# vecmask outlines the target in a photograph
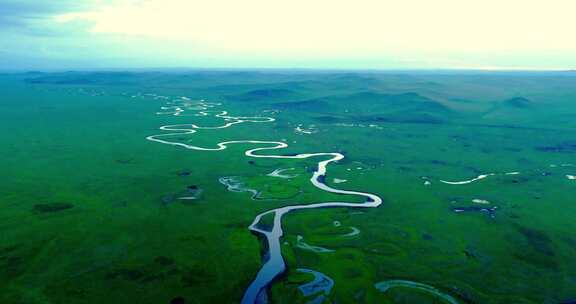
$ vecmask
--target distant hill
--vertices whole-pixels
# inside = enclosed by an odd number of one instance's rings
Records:
[[[93,79],[82,77],[63,78],[45,77],[39,77],[35,78],[28,79],[24,80],[28,83],[33,84],[60,84],[73,85],[77,85],[82,84],[80,85],[94,84],[96,83]]]
[[[450,112],[449,108],[438,102],[414,92],[410,92],[398,94],[387,94],[372,92],[362,92],[346,96],[346,101],[349,107],[355,108],[359,110],[368,109],[372,111],[384,112],[411,111],[438,112]]]
[[[272,106],[277,109],[288,110],[308,111],[313,112],[323,112],[334,109],[330,102],[321,98],[315,98],[317,99],[304,100],[300,101],[288,102],[274,103]]]
[[[369,91],[364,91],[353,94],[339,95],[333,95],[319,98],[290,102],[275,103],[271,106],[286,111],[301,111],[314,115],[317,121],[326,123],[333,122],[399,122],[422,123],[441,123],[453,112],[450,108],[436,101],[416,93],[411,92],[399,94],[387,94]]]
[[[502,104],[508,106],[516,108],[527,108],[532,106],[532,101],[526,98],[522,97],[515,97],[503,101]]]
[[[285,89],[264,89],[252,90],[244,93],[233,95],[226,95],[225,99],[232,101],[243,102],[269,102],[280,101],[297,98],[299,95],[296,91]]]
[[[30,74],[26,74],[29,76],[35,76],[37,77],[26,78],[24,81],[28,83],[35,84],[73,85],[128,85],[136,83],[141,78],[140,74],[128,72],[63,72],[61,73],[52,73],[44,74],[40,73]]]
[[[527,118],[532,115],[535,108],[534,102],[527,98],[523,97],[515,97],[495,102],[491,109],[486,112],[481,118],[488,119],[517,119],[515,120]]]
[[[386,94],[368,91],[358,92],[358,93],[342,95],[335,95],[301,101],[277,103],[273,106],[289,110],[303,110],[314,111],[337,110],[359,113],[365,113],[369,114],[373,113],[400,112],[408,111],[415,112],[441,112],[443,113],[450,112],[449,108],[440,103],[416,93],[390,94]]]

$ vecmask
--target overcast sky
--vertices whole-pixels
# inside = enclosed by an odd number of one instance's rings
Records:
[[[46,69],[184,67],[357,68],[466,68],[491,69],[576,69],[576,0],[570,0],[271,0],[0,0],[0,69]]]

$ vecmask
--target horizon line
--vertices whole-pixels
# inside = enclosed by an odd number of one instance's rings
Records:
[[[43,73],[66,72],[101,72],[108,71],[112,72],[131,71],[170,71],[179,70],[183,71],[187,70],[192,71],[196,70],[213,71],[261,71],[285,70],[296,71],[354,71],[377,72],[405,72],[409,71],[420,72],[511,72],[576,72],[576,67],[572,68],[548,68],[526,67],[500,67],[496,66],[476,67],[439,67],[435,68],[431,67],[415,68],[349,68],[327,67],[318,68],[316,67],[185,67],[97,67],[75,68],[42,68],[38,69],[30,68],[0,68],[0,73],[32,73],[36,72]]]

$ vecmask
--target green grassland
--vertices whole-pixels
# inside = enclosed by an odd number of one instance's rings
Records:
[[[201,99],[221,103],[218,109],[240,116],[269,116],[269,110],[277,110],[273,124],[248,123],[176,137],[178,141],[210,147],[227,140],[283,140],[291,146],[277,153],[342,152],[347,158],[328,167],[327,184],[337,188],[375,193],[385,200],[379,208],[362,210],[339,208],[300,210],[284,217],[283,253],[289,270],[269,288],[270,303],[307,303],[315,297],[304,297],[298,287],[313,279],[296,268],[315,269],[334,280],[334,286],[323,303],[448,303],[441,298],[423,290],[399,286],[382,293],[373,285],[386,280],[406,280],[427,284],[463,303],[569,303],[576,300],[576,181],[566,178],[576,171],[576,107],[576,74],[572,72],[511,73],[453,72],[267,71],[72,72],[0,74],[3,95],[0,105],[0,303],[13,304],[108,303],[237,303],[262,263],[262,242],[246,228],[258,213],[281,206],[334,200],[357,202],[358,197],[333,195],[311,186],[309,179],[319,159],[248,159],[243,153],[252,145],[236,145],[219,152],[194,151],[147,141],[144,137],[159,133],[161,125],[193,123],[209,126],[222,125],[222,118],[156,115],[164,101],[144,94]],[[248,187],[261,191],[261,199],[253,200],[249,192],[230,192],[217,180],[224,176],[236,176]],[[192,184],[203,190],[198,200],[178,200]],[[286,173],[299,175],[288,180],[266,176],[278,168],[296,168]],[[470,184],[450,185],[439,181],[464,181],[489,172],[496,174]],[[315,252],[298,247],[298,235],[309,245],[327,248],[331,252]],[[296,126],[315,129],[311,135],[294,132]],[[473,202],[474,198],[490,201],[487,207]],[[493,216],[479,208],[496,208]],[[465,212],[455,212],[455,208],[470,208]]]

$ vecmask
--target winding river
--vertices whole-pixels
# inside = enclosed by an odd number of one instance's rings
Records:
[[[231,116],[225,111],[215,111],[209,110],[220,104],[203,102],[193,103],[183,98],[179,104],[174,104],[161,108],[170,112],[160,112],[156,114],[170,114],[176,116],[180,116],[187,110],[199,111],[192,116],[206,116],[212,114],[216,117],[223,119],[226,123],[222,125],[213,127],[204,127],[193,124],[166,125],[159,128],[170,133],[148,136],[146,140],[193,150],[206,151],[220,151],[226,149],[228,145],[237,144],[251,144],[259,146],[245,151],[246,156],[256,158],[297,159],[318,158],[317,167],[310,180],[313,185],[321,190],[336,194],[361,196],[365,198],[364,203],[355,203],[332,201],[301,205],[292,205],[269,210],[257,215],[249,227],[251,231],[260,235],[265,239],[267,247],[267,259],[261,267],[256,276],[246,290],[242,299],[242,303],[247,304],[266,302],[266,289],[271,283],[276,278],[286,270],[286,265],[281,252],[280,240],[283,235],[282,224],[282,217],[288,213],[297,210],[336,207],[361,208],[372,208],[377,207],[382,203],[382,199],[375,194],[355,191],[336,189],[326,185],[325,180],[327,172],[327,166],[344,158],[344,154],[333,152],[309,153],[290,155],[265,154],[267,152],[287,148],[288,143],[277,141],[243,140],[226,141],[218,143],[216,147],[206,148],[169,140],[170,136],[193,134],[202,129],[220,129],[244,122],[261,123],[276,121],[271,117],[239,117]],[[273,225],[271,230],[265,230],[258,227],[261,220],[267,216],[273,216]]]

